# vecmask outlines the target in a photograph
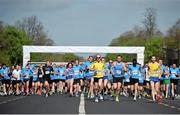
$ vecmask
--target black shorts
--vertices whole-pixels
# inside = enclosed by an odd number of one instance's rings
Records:
[[[48,83],[52,83],[52,82],[49,76],[45,76],[44,80],[45,78],[44,82],[47,81]]]
[[[131,85],[134,85],[135,83],[139,83],[139,79],[134,78],[130,78]]]
[[[102,78],[94,78],[94,83],[98,83],[100,79],[104,79]]]
[[[31,81],[29,79],[25,79],[23,80],[24,82]]]
[[[11,80],[9,79],[10,80],[4,79],[2,81],[3,84],[11,84]]]
[[[38,82],[43,83],[44,81],[44,79],[42,78],[38,78]]]
[[[113,79],[113,83],[119,83],[117,82],[123,83],[123,77],[118,77],[120,78],[114,77]]]
[[[144,83],[145,84],[150,84],[150,81],[145,80]]]
[[[73,84],[76,85],[74,84],[80,83],[80,79],[74,79],[74,80]]]
[[[124,86],[126,86],[130,85],[130,82],[124,82]]]
[[[173,83],[175,84],[173,85],[177,85],[178,83],[178,79],[170,79],[170,82]]]
[[[144,86],[144,83],[139,83],[139,86]]]
[[[13,80],[12,83],[13,85],[17,85],[15,84],[22,82],[19,80]]]

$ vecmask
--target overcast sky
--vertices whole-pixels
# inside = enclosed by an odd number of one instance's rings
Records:
[[[180,16],[180,0],[0,0],[0,20],[6,23],[13,24],[18,20],[29,16],[36,15],[43,24],[50,37],[55,41],[56,45],[69,45],[78,46],[76,45],[85,46],[89,45],[100,46],[105,46],[109,44],[113,38],[117,37],[121,34],[131,29],[136,25],[142,26],[141,21],[144,19],[143,14],[145,11],[145,9],[151,7],[157,9],[157,20],[158,26],[161,31],[165,33],[169,27],[173,25],[177,20]]]

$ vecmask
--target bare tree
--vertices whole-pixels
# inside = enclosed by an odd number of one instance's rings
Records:
[[[175,43],[174,46],[175,44],[176,48],[180,48],[180,17],[176,22],[167,32],[168,35],[166,36],[170,38],[170,39],[174,39]]]
[[[155,35],[157,30],[156,16],[157,14],[156,13],[156,9],[152,8],[147,8],[145,13],[144,16],[145,17],[142,23],[143,23],[143,24],[145,28],[146,33],[146,37],[149,38]]]
[[[25,32],[28,36],[30,38],[33,40],[33,44],[36,45],[45,45],[50,44],[48,45],[53,45],[54,42],[52,42],[54,41],[49,39],[51,38],[48,38],[47,32],[44,31],[44,27],[41,22],[40,22],[36,16],[32,16],[30,17],[26,17],[21,20],[17,21],[15,25],[17,29],[19,29]]]
[[[177,35],[180,30],[180,17],[176,22],[167,32],[168,36],[174,37],[178,36]]]

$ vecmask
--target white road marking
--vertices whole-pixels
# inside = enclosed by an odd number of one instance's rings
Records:
[[[14,101],[24,98],[26,97],[23,96],[21,97],[19,97],[12,99],[7,100],[0,102],[0,105],[3,104]]]
[[[81,115],[85,115],[85,107],[84,94],[82,92],[80,99],[79,110],[79,114]]]

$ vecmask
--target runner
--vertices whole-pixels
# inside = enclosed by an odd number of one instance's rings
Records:
[[[60,64],[59,69],[59,86],[58,87],[60,94],[63,94],[63,90],[65,86],[65,82],[66,78],[65,73],[66,67],[65,69],[64,64]]]
[[[161,76],[160,67],[159,63],[156,61],[156,57],[154,56],[152,56],[151,61],[148,65],[149,67],[150,83],[151,85],[151,92],[153,101],[156,102],[156,101],[159,102],[163,100],[161,100],[160,91],[160,80]]]
[[[75,65],[73,66],[74,74],[74,84],[73,82],[74,86],[74,93],[76,97],[79,97],[80,89],[80,76],[82,72],[82,68],[79,64],[79,61],[77,60],[75,60]]]
[[[80,77],[80,87],[79,85],[80,89],[80,93],[82,93],[82,90],[84,94],[85,89],[84,88],[84,84],[85,76],[84,72],[82,68],[82,64],[84,63],[80,62],[79,64],[81,67],[81,71],[79,79]]]
[[[84,92],[88,92],[88,94],[87,98],[92,98],[90,99],[94,98],[94,90],[93,92],[94,85],[93,81],[94,81],[93,77],[94,75],[94,71],[90,70],[90,68],[93,63],[93,57],[91,56],[89,56],[86,62],[83,63],[82,68],[84,72],[85,78],[85,87]]]
[[[132,86],[131,87],[132,93],[134,90],[134,96],[133,100],[136,101],[137,100],[138,90],[139,79],[141,71],[141,68],[139,64],[138,64],[136,59],[133,59],[132,64],[133,65],[129,65],[129,71],[131,79]]]
[[[129,97],[130,91],[131,86],[130,88],[131,85],[130,82],[130,74],[127,68],[128,68],[129,64],[128,66],[128,63],[125,63],[125,67],[126,67],[124,71],[124,96]]]
[[[95,98],[95,102],[99,102],[99,98],[101,100],[103,100],[103,97],[101,93],[102,93],[103,89],[103,78],[105,74],[105,65],[103,62],[102,64],[101,55],[97,54],[96,57],[96,61],[91,65],[90,70],[95,72],[93,79],[94,77],[94,84]]]
[[[43,77],[44,75],[43,66],[40,64],[38,68],[38,75],[37,73],[38,77],[38,89],[37,93],[38,95],[42,95],[42,88],[44,80]]]
[[[150,82],[149,69],[148,64],[144,64],[146,65],[143,67],[145,74],[144,72],[145,76],[145,83],[144,92],[143,96],[149,98],[150,98],[151,92],[150,86]]]
[[[164,74],[165,76],[163,84],[164,84],[165,98],[167,99],[168,98],[169,90],[170,81],[169,74],[169,67],[167,65],[165,68]]]
[[[112,87],[113,83],[113,78],[112,73],[113,69],[112,71],[113,67],[113,60],[109,60],[109,62],[106,66],[106,72],[109,72],[105,74],[108,76],[107,81],[107,85],[104,85],[108,88],[106,88],[107,92],[107,99],[112,100],[113,100],[112,97],[113,85]]]
[[[15,88],[16,92],[15,90],[15,95],[20,95],[20,90],[19,86],[21,74],[21,69],[19,65],[16,65],[16,69],[14,69],[12,73],[12,77],[14,78],[13,83],[13,85],[15,85],[16,90]]]
[[[140,63],[141,71],[139,74],[139,79],[138,88],[138,92],[139,100],[143,95],[145,82],[145,71]]]
[[[58,85],[60,84],[58,84],[59,82],[59,73],[60,75],[59,66],[58,68],[56,64],[53,64],[53,72],[51,74],[52,88],[51,86],[52,90],[51,88],[51,93],[55,93],[56,90]]]
[[[49,96],[50,86],[49,84],[51,83],[50,77],[51,73],[53,70],[52,65],[51,67],[50,61],[47,61],[44,67],[43,66],[44,74],[44,80],[45,78],[44,83],[46,91],[46,95],[44,96],[48,97]]]
[[[71,62],[70,61],[67,65],[67,70],[66,68],[65,74],[67,77],[67,83],[69,91],[69,95],[70,97],[74,96],[73,93],[73,88],[74,76],[73,63]]]
[[[27,66],[26,64],[25,69],[22,70],[22,74],[23,80],[25,87],[24,85],[25,90],[24,94],[25,92],[25,95],[29,95],[29,82],[31,74],[32,74],[30,69],[28,64]],[[23,87],[23,86],[22,85],[22,87]],[[24,92],[24,89],[23,90]]]
[[[123,82],[123,77],[124,79],[123,73],[124,75],[125,65],[123,61],[122,63],[123,58],[120,54],[116,59],[117,59],[115,63],[114,61],[113,72],[112,70],[113,76],[113,88],[115,92],[116,97],[115,101],[118,102],[119,102],[119,96],[120,92]]]
[[[4,95],[8,95],[10,90],[10,83],[11,83],[9,74],[10,72],[9,66],[8,68],[5,63],[4,65],[3,63],[1,71],[1,75],[3,78],[3,89]]]
[[[33,73],[32,85],[31,92],[33,94],[38,94],[37,90],[38,88],[38,71],[39,67],[36,66],[35,68],[34,66]]]
[[[164,64],[163,66],[163,60],[159,60],[160,69],[161,73],[160,84],[160,91],[161,91],[163,96],[165,96],[165,91],[164,88],[165,90],[164,86],[165,88],[164,82],[165,76],[164,71],[165,73],[165,68],[166,68]]]
[[[174,101],[175,97],[175,93],[178,82],[179,76],[180,76],[180,72],[178,68],[177,69],[176,64],[173,64],[171,68],[169,69],[170,71],[169,70],[170,75],[171,89],[171,97]]]

